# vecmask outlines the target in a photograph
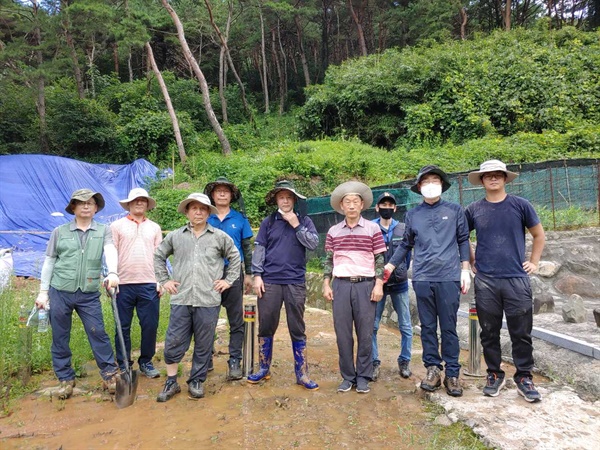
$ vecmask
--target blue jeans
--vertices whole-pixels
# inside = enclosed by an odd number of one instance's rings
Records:
[[[411,360],[411,354],[413,334],[412,329],[408,291],[402,292],[393,292],[389,294],[393,307],[398,317],[398,325],[401,335],[401,351],[398,357],[398,363]],[[382,316],[385,307],[387,295],[384,295],[384,297],[377,305],[372,341],[373,351],[373,361],[375,365],[379,365],[378,353],[377,334]]]
[[[136,310],[141,329],[141,336],[140,357],[138,361],[140,365],[151,362],[155,353],[157,332],[159,321],[159,316],[160,300],[156,288],[156,283],[143,283],[139,284],[123,284],[119,286],[119,291],[117,295],[117,306],[121,323],[128,361],[131,361],[131,340],[130,333],[134,310]],[[124,360],[123,350],[120,344],[115,330],[116,353],[118,365],[122,365]]]
[[[460,371],[459,356],[460,350],[459,341],[456,329],[457,321],[457,314],[460,298],[460,282],[449,281],[444,282],[413,281],[413,286],[417,299],[418,312],[421,325],[421,338],[423,350],[423,361],[425,367],[435,366],[443,370],[442,361],[445,362],[446,377],[458,377]],[[440,357],[437,329],[438,319],[440,324],[441,334],[441,355]]]
[[[71,332],[73,311],[77,312],[82,322],[102,378],[107,379],[116,373],[118,368],[115,363],[111,342],[105,330],[99,292],[85,293],[78,290],[74,293],[70,293],[57,290],[51,287],[49,291],[50,303],[49,317],[52,329],[52,343],[51,350],[54,372],[60,381],[75,379],[76,374],[71,364],[72,353],[69,345]]]

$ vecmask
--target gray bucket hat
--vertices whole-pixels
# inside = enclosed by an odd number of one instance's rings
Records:
[[[186,209],[189,204],[195,201],[200,203],[208,207],[211,214],[218,214],[218,211],[216,207],[212,205],[210,200],[206,194],[200,193],[191,193],[187,198],[180,202],[177,209],[178,212],[184,215],[186,214]]]
[[[518,175],[518,173],[512,172],[507,170],[506,164],[499,160],[489,160],[482,163],[478,171],[474,171],[469,173],[468,178],[469,182],[474,185],[482,185],[481,177],[484,173],[488,172],[501,171],[506,174],[506,183],[513,181]]]
[[[295,195],[297,199],[306,199],[306,197],[298,193],[295,189],[293,182],[286,180],[283,180],[276,182],[275,186],[272,190],[267,193],[265,197],[265,201],[267,205],[276,205],[276,200],[275,198],[277,193],[283,190],[289,191]]]
[[[130,210],[130,203],[138,198],[146,198],[148,201],[148,210],[154,209],[156,207],[156,203],[155,199],[151,198],[146,190],[142,188],[135,188],[130,191],[127,199],[121,200],[119,202],[124,209],[128,211]]]
[[[213,191],[217,186],[222,185],[226,186],[230,189],[232,193],[232,197],[231,201],[237,201],[240,197],[240,193],[239,189],[235,184],[231,182],[225,177],[218,177],[216,180],[207,184],[204,189],[204,193],[208,196],[211,201],[213,201],[212,196]]]
[[[99,212],[104,208],[105,204],[104,198],[99,192],[95,192],[90,189],[85,188],[83,189],[79,189],[73,192],[69,202],[65,209],[66,212],[73,215],[74,211],[75,202],[78,201],[87,202],[92,196],[95,200],[97,205],[97,212]]]
[[[420,190],[418,186],[424,176],[428,174],[435,174],[441,177],[442,183],[442,192],[446,191],[450,188],[451,184],[448,177],[446,173],[437,166],[433,165],[429,165],[420,169],[418,174],[414,185],[410,188],[414,193],[420,194]]]
[[[344,197],[351,194],[360,196],[363,201],[363,210],[370,208],[373,202],[373,196],[372,191],[369,186],[361,182],[355,181],[348,181],[337,186],[332,193],[330,199],[331,207],[337,212],[343,215],[344,213],[340,205]]]

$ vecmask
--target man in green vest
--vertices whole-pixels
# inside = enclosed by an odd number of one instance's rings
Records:
[[[48,309],[52,332],[52,344],[51,351],[54,370],[60,384],[55,394],[61,399],[70,398],[75,384],[75,372],[71,363],[70,337],[73,311],[77,312],[83,324],[97,364],[104,382],[104,388],[113,394],[116,388],[116,378],[118,370],[114,357],[110,339],[105,331],[100,300],[100,286],[103,281],[111,288],[116,288],[119,283],[117,272],[117,252],[112,240],[111,228],[93,220],[95,214],[103,209],[105,203],[101,194],[88,189],[80,189],[73,192],[65,211],[75,216],[74,220],[54,229],[47,246],[46,255],[41,274],[40,292],[36,300],[36,307]],[[109,272],[107,277],[102,281],[101,275],[103,254]]]

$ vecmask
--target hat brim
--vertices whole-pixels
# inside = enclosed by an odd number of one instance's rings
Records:
[[[484,173],[491,172],[501,171],[506,173],[506,183],[510,183],[516,178],[518,177],[518,173],[503,170],[499,169],[494,169],[492,170],[476,171],[468,173],[468,180],[471,184],[476,185],[483,185],[481,177]]]
[[[131,199],[120,200],[119,203],[125,210],[130,211],[130,203],[139,198],[146,198],[148,201],[148,210],[153,210],[156,206],[156,200],[148,196],[137,196]]]
[[[361,212],[371,207],[373,200],[373,196],[371,188],[362,182],[354,181],[349,181],[337,186],[331,194],[330,201],[332,209],[342,215],[345,215],[341,207],[341,202],[346,195],[353,194],[359,195],[363,201],[363,207]]]
[[[97,213],[104,209],[105,205],[105,201],[101,193],[95,192],[86,199],[80,201],[86,201],[93,197],[96,201],[97,206],[97,210],[96,213]],[[77,200],[71,199],[65,209],[66,212],[72,215],[74,215],[74,202]]]
[[[429,171],[419,175],[416,180],[415,184],[410,188],[414,193],[421,194],[420,190],[418,186],[422,179],[425,175],[434,174],[440,176],[442,183],[442,192],[446,192],[451,186],[449,179],[447,174],[440,169],[437,168],[429,170]]]
[[[212,197],[212,193],[216,187],[220,185],[227,186],[232,192],[232,197],[231,201],[233,202],[239,200],[240,196],[240,191],[238,187],[232,183],[228,182],[221,181],[217,182],[216,181],[207,184],[204,189],[204,194],[206,194],[213,203],[214,201]]]
[[[210,214],[218,214],[218,211],[216,207],[212,205],[207,205],[203,203],[196,199],[185,198],[178,206],[177,211],[182,214],[186,216],[186,209],[189,204],[193,202],[197,202],[209,208],[210,212]]]
[[[279,187],[280,188],[275,188],[268,192],[265,197],[265,203],[270,206],[276,205],[276,196],[278,192],[283,191],[288,191],[295,195],[296,199],[296,200],[301,199],[303,200],[307,198],[294,190],[289,188],[285,188]]]

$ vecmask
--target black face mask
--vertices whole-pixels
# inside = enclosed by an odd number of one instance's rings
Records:
[[[379,211],[379,215],[380,215],[382,219],[387,219],[385,220],[391,219],[393,214],[394,210],[393,208],[380,208]]]

